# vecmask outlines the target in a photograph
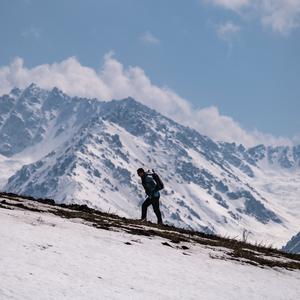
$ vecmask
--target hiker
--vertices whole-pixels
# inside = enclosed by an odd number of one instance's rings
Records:
[[[147,197],[145,201],[143,202],[142,207],[142,214],[141,219],[142,221],[146,221],[147,213],[147,209],[151,204],[156,215],[158,224],[162,224],[162,219],[160,210],[159,205],[159,201],[160,195],[159,190],[163,188],[163,184],[161,182],[161,186],[154,180],[153,176],[154,174],[150,174],[145,172],[144,169],[140,168],[137,171],[138,176],[141,178],[143,187],[144,187]],[[157,177],[158,175],[155,174]]]

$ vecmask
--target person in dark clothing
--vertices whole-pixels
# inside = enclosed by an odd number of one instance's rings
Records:
[[[157,185],[151,174],[146,173],[143,168],[139,168],[137,171],[138,176],[141,178],[143,187],[144,187],[147,197],[145,201],[143,202],[142,207],[142,212],[141,221],[145,221],[147,217],[147,209],[151,204],[156,215],[158,224],[162,224],[162,218],[159,206],[159,202],[160,194],[158,190]]]

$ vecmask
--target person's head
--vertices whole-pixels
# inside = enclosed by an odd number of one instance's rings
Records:
[[[137,172],[138,176],[142,177],[145,173],[144,169],[143,168],[139,168],[138,170],[137,168]]]

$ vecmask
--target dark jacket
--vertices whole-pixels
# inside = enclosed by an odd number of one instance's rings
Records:
[[[152,198],[153,197],[159,197],[160,195],[157,189],[157,185],[155,181],[151,175],[146,173],[142,176],[142,184],[148,197]]]

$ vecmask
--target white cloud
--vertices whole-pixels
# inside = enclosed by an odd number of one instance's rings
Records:
[[[235,24],[231,21],[227,21],[227,22],[219,24],[216,26],[217,36],[222,40],[228,43],[229,44],[231,44],[234,38],[236,38],[239,33],[241,29],[240,26],[239,26]]]
[[[145,44],[149,44],[156,45],[160,43],[160,42],[161,41],[150,32],[149,31],[145,32],[141,37],[141,39]]]
[[[269,26],[274,30],[272,31],[278,32],[282,34],[288,34],[291,30],[300,26],[300,0],[264,0],[262,4],[263,4],[263,9],[264,13],[262,16],[262,23],[267,26]]]
[[[244,6],[248,4],[250,0],[206,0],[216,5],[225,7],[226,8],[233,10],[237,10]]]
[[[221,115],[216,107],[209,107],[202,109],[196,109],[186,100],[178,95],[168,87],[160,87],[153,84],[142,69],[138,67],[130,67],[126,68],[114,57],[112,52],[105,55],[103,64],[100,71],[81,65],[75,57],[71,57],[58,63],[48,64],[44,64],[31,68],[25,68],[23,59],[17,58],[8,66],[0,67],[0,94],[8,93],[13,87],[25,88],[33,82],[37,84],[43,88],[50,89],[56,86],[71,96],[79,96],[93,98],[97,98],[101,100],[121,99],[130,96],[169,117],[183,124],[194,128],[200,132],[213,138],[219,140],[242,143],[248,146],[252,146],[259,143],[282,144],[290,143],[288,139],[278,138],[258,132],[248,132],[241,127],[238,123],[228,116]]]
[[[213,4],[239,13],[250,13],[256,15],[260,20],[263,25],[271,28],[274,32],[285,35],[292,31],[295,27],[296,28],[300,26],[300,0],[202,0]]]

